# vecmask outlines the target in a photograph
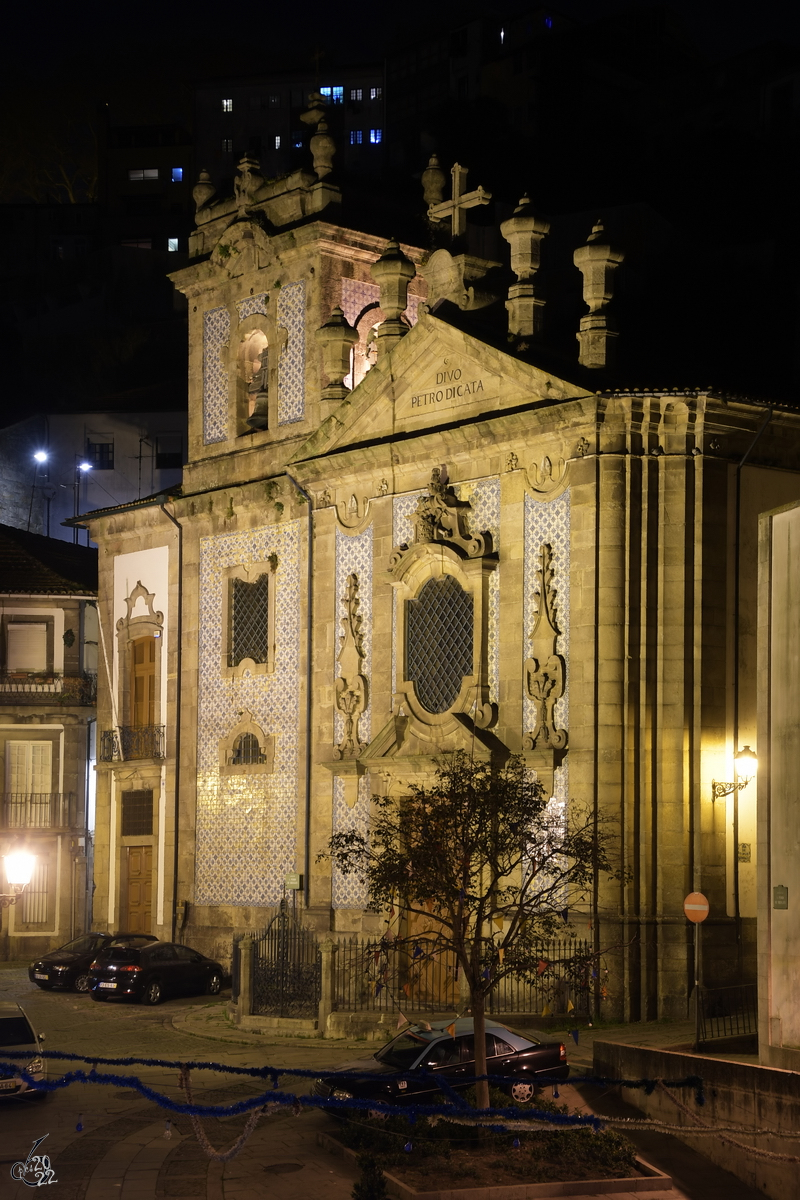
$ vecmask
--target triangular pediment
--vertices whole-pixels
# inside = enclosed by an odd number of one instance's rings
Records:
[[[426,313],[399,344],[362,381],[291,459],[296,463],[371,440],[418,432],[482,415],[498,414],[520,405],[542,402],[556,403],[587,396],[586,390],[496,348]]]

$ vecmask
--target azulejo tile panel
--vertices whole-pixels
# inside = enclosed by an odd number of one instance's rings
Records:
[[[473,534],[488,532],[492,535],[493,549],[498,553],[500,548],[500,529],[501,497],[499,476],[461,485],[458,498],[470,501],[471,508],[468,514],[468,525]],[[499,702],[499,630],[500,566],[489,577],[488,591],[489,611],[487,650],[490,700],[495,703]]]
[[[261,293],[247,297],[237,302],[237,307],[239,320],[242,321],[253,315],[267,315],[266,300],[266,293]]]
[[[204,312],[203,317],[203,438],[205,445],[225,441],[228,434],[228,373],[223,366],[220,353],[229,341],[230,329],[230,316],[226,307],[222,306]]]
[[[300,538],[298,522],[200,539],[200,620],[195,894],[197,903],[266,906],[280,901],[284,875],[296,867],[296,837],[300,779],[298,734],[300,718]],[[272,580],[275,591],[275,669],[273,674],[223,678],[220,668],[225,648],[222,614],[228,567],[266,561],[271,554],[277,555],[277,568]],[[219,741],[229,735],[245,709],[266,734],[275,736],[274,770],[267,774],[224,776],[219,769]]]
[[[371,525],[360,534],[351,536],[337,527],[335,546],[336,612],[336,634],[334,652],[334,676],[339,677],[341,670],[337,658],[341,646],[342,622],[345,611],[342,599],[346,594],[347,578],[354,573],[358,579],[359,613],[362,619],[361,629],[363,637],[364,660],[362,673],[371,683],[372,648],[373,529]],[[359,740],[364,744],[368,744],[371,737],[371,699],[368,690],[368,705],[360,717],[358,726]],[[341,742],[343,735],[343,715],[334,709],[334,740],[336,744]]]
[[[526,492],[524,516],[524,582],[523,613],[524,629],[523,654],[526,659],[530,652],[530,637],[538,607],[540,581],[537,573],[542,543],[548,543],[552,549],[553,585],[555,589],[555,623],[560,632],[557,641],[557,652],[564,657],[566,667],[564,693],[555,706],[555,717],[560,728],[569,729],[569,694],[570,672],[569,662],[570,592],[570,493],[568,489],[552,501],[536,500]],[[523,690],[524,731],[532,730],[535,718],[534,705]]]
[[[305,413],[305,325],[306,291],[305,282],[301,280],[284,285],[279,291],[277,305],[277,327],[286,329],[288,337],[281,349],[278,367],[278,424],[285,424],[303,420]]]
[[[369,831],[371,788],[370,774],[366,773],[358,779],[357,801],[352,808],[348,807],[345,797],[345,779],[340,776],[335,776],[333,782],[333,815],[332,828],[334,834],[351,830],[366,836]],[[332,908],[364,909],[368,901],[367,883],[354,874],[344,875],[334,865],[332,880]]]
[[[380,290],[378,284],[366,281],[342,278],[341,305],[343,312],[349,324],[354,325],[361,312],[369,305],[379,302]],[[411,326],[416,324],[418,317],[419,296],[409,295],[407,308],[405,314]]]

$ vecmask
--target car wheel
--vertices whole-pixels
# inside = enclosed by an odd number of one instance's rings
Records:
[[[533,1098],[535,1091],[534,1085],[530,1083],[521,1081],[517,1081],[512,1084],[509,1089],[509,1093],[511,1097],[516,1104],[524,1104],[530,1102]]]
[[[142,1003],[148,1005],[156,1005],[162,1000],[162,987],[159,981],[153,980],[146,985],[141,998]]]
[[[84,972],[77,975],[73,984],[75,992],[84,993],[88,992],[90,984],[90,978],[89,974]]]
[[[210,977],[207,984],[207,993],[214,996],[220,993],[222,986],[222,978],[219,972],[214,972]]]

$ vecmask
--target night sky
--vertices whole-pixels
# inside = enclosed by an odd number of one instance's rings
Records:
[[[419,26],[421,8],[391,4],[362,7],[328,3],[297,6],[269,3],[257,6],[229,8],[204,0],[163,4],[142,0],[131,6],[110,6],[92,1],[79,6],[49,5],[46,16],[38,5],[18,6],[14,16],[18,44],[30,47],[31,52],[3,65],[7,81],[44,83],[56,79],[111,81],[124,72],[154,77],[177,73],[186,76],[215,76],[237,72],[251,74],[308,61],[316,50],[347,62],[380,58],[386,48],[403,44],[434,28],[437,19],[426,10],[424,31]],[[724,57],[773,39],[800,39],[800,6],[781,0],[675,0],[668,6],[682,17],[688,37],[712,57]],[[627,10],[663,7],[650,0],[561,0],[552,8],[568,16],[588,21]],[[497,8],[464,0],[457,10],[442,8],[442,18],[449,26],[480,12],[497,12]],[[530,10],[540,5],[510,3],[507,9]]]

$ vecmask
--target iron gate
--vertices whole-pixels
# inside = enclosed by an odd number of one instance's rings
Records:
[[[288,909],[286,901],[282,900],[278,912],[260,936],[254,939],[253,964],[252,1013],[292,1018],[316,1018],[320,999],[321,975],[321,957],[315,932],[302,927]]]

